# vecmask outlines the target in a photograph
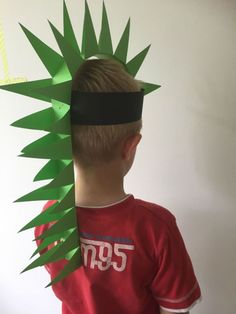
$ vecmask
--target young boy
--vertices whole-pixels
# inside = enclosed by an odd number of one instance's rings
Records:
[[[135,198],[133,194],[127,194],[124,190],[124,178],[132,166],[138,145],[141,139],[142,119],[128,124],[106,125],[72,125],[72,138],[74,161],[76,173],[76,204],[83,262],[82,266],[63,280],[52,286],[54,293],[62,302],[62,314],[132,314],[187,313],[201,297],[200,287],[194,273],[192,264],[176,222],[174,215],[168,210],[159,205]],[[73,89],[83,92],[134,92],[141,90],[141,84],[133,79],[118,62],[110,60],[91,60],[86,61],[79,69],[74,79]],[[52,278],[62,269],[66,262],[62,260],[55,263],[49,263],[46,267]],[[48,225],[34,228],[36,237],[47,229]],[[51,205],[54,201],[49,201],[43,209]]]

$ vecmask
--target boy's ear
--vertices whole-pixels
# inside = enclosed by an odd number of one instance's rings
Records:
[[[142,137],[143,136],[139,133],[136,134],[131,136],[125,139],[124,144],[123,142],[122,153],[122,157],[125,159],[129,160],[132,155],[133,157],[133,155],[136,150],[137,146],[139,143]]]

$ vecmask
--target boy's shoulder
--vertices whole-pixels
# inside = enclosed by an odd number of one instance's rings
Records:
[[[147,219],[152,221],[155,223],[159,222],[160,223],[171,226],[174,222],[175,224],[176,219],[174,215],[170,210],[163,206],[159,204],[141,199],[137,198],[135,198],[135,207],[139,212],[143,218],[143,219]]]

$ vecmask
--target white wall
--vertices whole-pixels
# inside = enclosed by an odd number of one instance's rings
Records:
[[[126,180],[126,192],[131,192],[137,197],[158,203],[170,209],[176,217],[194,266],[202,290],[203,300],[190,312],[196,314],[210,313],[219,314],[235,314],[236,302],[236,264],[235,235],[236,225],[236,143],[235,139],[236,127],[236,108],[235,104],[236,92],[236,60],[235,56],[236,42],[235,32],[236,22],[236,2],[232,0],[206,0],[202,1],[186,0],[151,0],[147,1],[115,0],[107,0],[106,3],[111,22],[112,33],[116,44],[128,17],[132,16],[132,25],[130,58],[151,42],[152,48],[137,78],[161,84],[162,89],[146,97],[143,114],[144,127],[142,141],[138,150],[135,163]],[[15,157],[24,146],[40,136],[40,132],[35,132],[9,127],[10,123],[32,112],[45,108],[44,103],[1,91],[0,95],[1,185],[1,209],[0,232],[1,257],[0,278],[0,314],[53,314],[60,313],[60,305],[50,289],[43,288],[48,282],[49,278],[46,271],[42,268],[19,275],[20,271],[25,267],[35,246],[31,241],[33,234],[32,230],[17,235],[18,230],[41,210],[42,202],[13,204],[12,201],[37,187],[32,181],[34,175],[45,162]],[[48,18],[60,28],[62,24],[62,1],[54,0],[28,1],[0,0],[0,19],[4,27],[9,66],[12,76],[23,76],[30,80],[47,77],[46,72],[18,25],[19,21],[56,49],[56,45],[47,23]],[[78,33],[80,39],[83,13],[83,1],[67,0],[68,6],[71,12],[74,25],[78,25]],[[101,0],[94,1],[90,0],[89,3],[97,28],[101,17]]]

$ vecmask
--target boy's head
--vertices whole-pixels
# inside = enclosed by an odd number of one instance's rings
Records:
[[[72,125],[72,139],[73,157],[76,165],[81,168],[85,168],[103,165],[116,160],[122,160],[129,163],[131,168],[137,145],[141,138],[140,131],[142,128],[142,119],[131,123],[111,125]],[[121,64],[116,61],[109,59],[91,59],[85,61],[80,67],[74,78],[72,89],[84,92],[132,92],[141,91],[140,83],[127,73]]]

